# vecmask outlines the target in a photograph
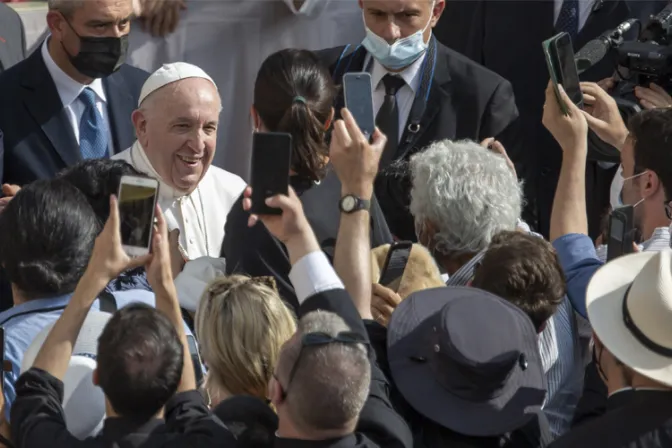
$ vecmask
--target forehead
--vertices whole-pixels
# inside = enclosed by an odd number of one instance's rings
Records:
[[[113,19],[124,18],[129,17],[132,13],[133,9],[132,4],[132,0],[81,0],[80,6],[73,11],[73,19],[86,20],[94,20],[105,21]]]
[[[158,101],[155,104],[168,114],[174,115],[175,113],[192,115],[190,114],[208,115],[207,119],[212,119],[212,115],[218,116],[221,106],[219,95],[215,87],[210,81],[200,78],[187,78],[167,85],[156,91]]]
[[[394,14],[412,11],[418,11],[427,10],[430,8],[432,0],[363,0],[363,5],[364,9],[369,9],[386,12],[387,13]]]

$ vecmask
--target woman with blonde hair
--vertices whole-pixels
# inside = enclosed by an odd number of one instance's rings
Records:
[[[196,313],[195,326],[203,360],[208,369],[204,387],[208,394],[213,408],[222,401],[235,395],[249,395],[267,401],[267,386],[278,361],[282,345],[293,336],[296,330],[296,319],[278,295],[274,279],[270,277],[250,278],[239,274],[215,279],[205,291]]]

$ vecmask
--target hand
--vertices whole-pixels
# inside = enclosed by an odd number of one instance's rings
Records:
[[[384,326],[387,326],[393,312],[402,300],[398,294],[392,290],[380,284],[373,284],[372,287],[371,312],[375,321]]]
[[[162,37],[175,31],[180,17],[180,11],[185,10],[186,6],[185,0],[141,0],[139,10],[142,19],[140,23],[143,30],[148,32],[153,36],[158,37]]]
[[[173,269],[171,255],[170,240],[165,219],[159,206],[157,205],[155,211],[156,225],[155,223],[152,241],[152,253],[145,266],[147,274],[147,278],[150,285],[155,292],[159,292],[174,291],[173,274]],[[165,296],[162,294],[157,294],[157,298],[159,295]]]
[[[620,150],[622,147],[629,133],[618,108],[615,99],[597,84],[586,82],[581,82],[581,87],[584,97],[585,108],[584,112],[589,128],[602,140]]]
[[[639,99],[641,104],[645,109],[666,108],[672,107],[672,98],[662,87],[652,82],[648,88],[639,86],[635,87],[635,96]]]
[[[387,139],[377,128],[373,135],[373,141],[370,145],[368,139],[364,136],[351,113],[345,107],[341,112],[342,119],[335,122],[330,145],[330,160],[342,184],[343,194],[355,194],[365,199],[369,199],[373,194],[373,183],[377,174],[380,159]]]
[[[85,275],[92,276],[97,280],[103,282],[105,285],[117,277],[123,272],[143,265],[150,256],[146,255],[141,257],[133,258],[129,257],[124,250],[121,242],[119,214],[117,200],[115,196],[110,196],[110,213],[107,221],[102,231],[96,239],[93,251]]]
[[[562,100],[567,106],[569,112],[566,116],[562,111],[557,99],[555,93],[552,83],[550,81],[546,90],[546,100],[544,106],[543,117],[542,121],[544,125],[558,142],[565,153],[569,152],[573,153],[581,150],[585,153],[587,150],[587,139],[588,127],[586,119],[583,113],[569,98],[563,88],[559,85],[560,96]]]
[[[481,146],[501,156],[505,159],[507,165],[511,170],[517,179],[517,175],[515,166],[509,157],[502,143],[497,140],[493,137],[489,137],[491,138],[487,138],[481,142]]]
[[[14,196],[20,191],[21,187],[16,185],[6,184],[2,184],[2,193],[5,197],[0,198],[0,211],[1,213],[9,203]]]
[[[170,252],[171,263],[171,267],[173,278],[177,277],[179,273],[181,273],[184,268],[186,261],[180,249],[180,245],[179,240],[180,232],[179,227],[168,233],[168,237]]]
[[[613,89],[616,84],[617,80],[613,77],[609,77],[601,80],[597,82],[597,85],[601,88],[607,92],[609,92]]]
[[[248,221],[248,226],[253,227],[260,219],[272,235],[279,239],[282,243],[287,243],[290,239],[303,236],[307,234],[312,234],[312,229],[304,214],[301,202],[295,193],[292,187],[289,187],[289,196],[281,195],[277,195],[266,199],[265,204],[271,207],[282,209],[282,215],[259,215],[251,214]],[[248,186],[244,191],[243,208],[248,212],[252,207],[252,188]]]

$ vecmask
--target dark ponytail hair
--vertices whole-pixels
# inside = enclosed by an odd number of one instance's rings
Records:
[[[328,146],[325,139],[327,130],[326,125],[331,116],[332,106],[337,91],[327,69],[323,67],[315,54],[306,50],[287,49],[272,54],[265,60],[260,69],[256,81],[254,95],[254,106],[265,127],[272,132],[285,132],[292,135],[292,149],[291,168],[300,178],[317,182],[323,178],[326,170],[325,158],[328,154]]]

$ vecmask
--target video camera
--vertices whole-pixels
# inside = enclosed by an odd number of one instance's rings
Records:
[[[638,19],[630,19],[624,22],[614,30],[606,32],[596,39],[589,42],[578,52],[575,57],[579,73],[583,72],[601,60],[610,53],[614,54],[619,80],[611,93],[615,99],[624,121],[642,110],[634,91],[636,86],[648,87],[650,83],[656,83],[668,91],[672,91],[672,2],[659,13],[651,18],[644,27]],[[590,142],[593,150],[599,154],[601,160],[619,162],[619,154],[617,150],[604,142],[591,133]],[[640,26],[637,40],[626,41],[623,36],[636,25]]]

